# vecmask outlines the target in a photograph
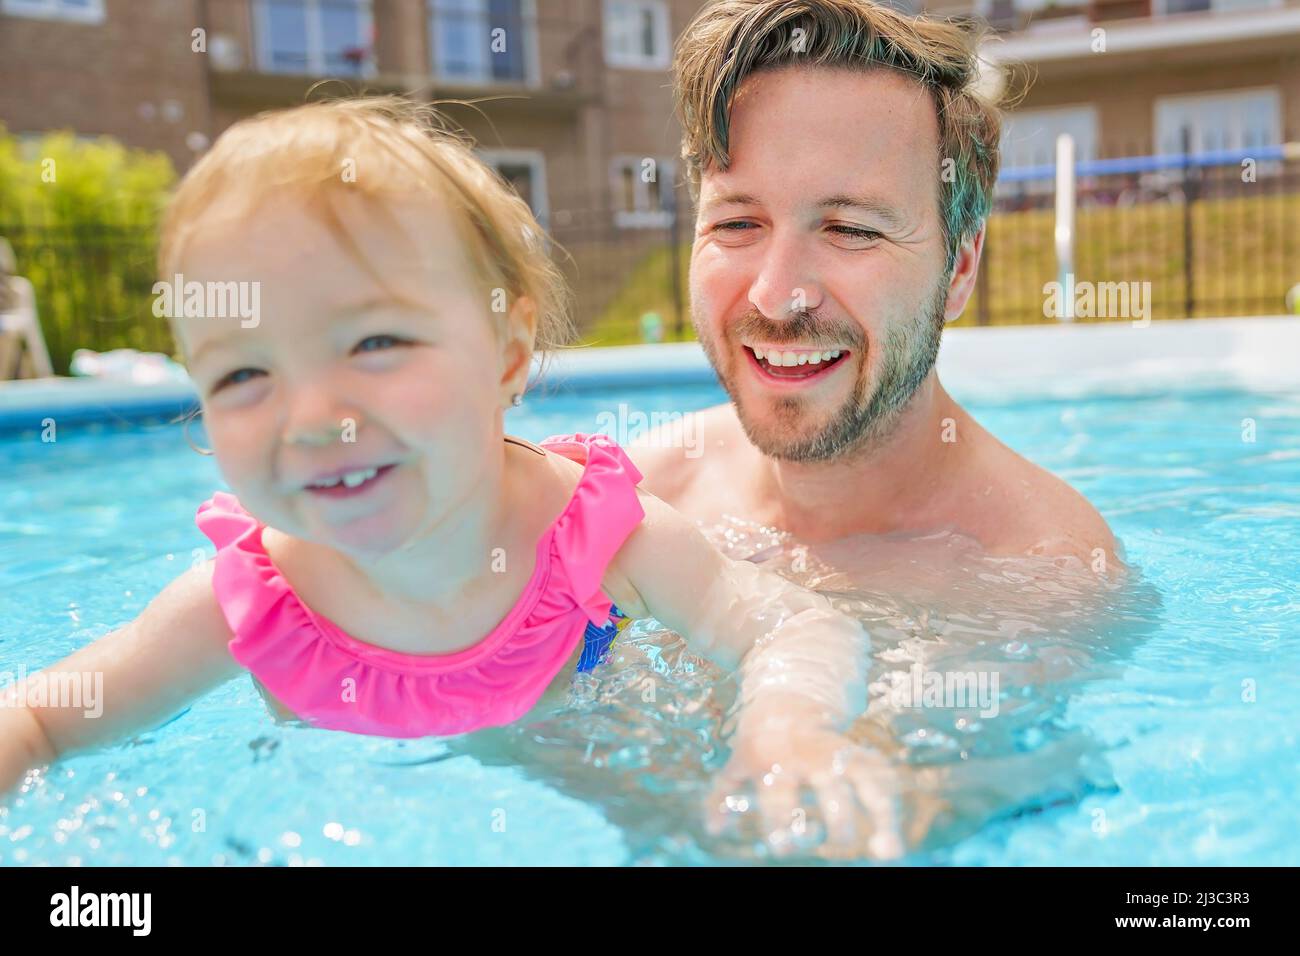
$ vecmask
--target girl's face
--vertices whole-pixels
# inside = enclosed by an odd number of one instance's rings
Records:
[[[205,426],[221,471],[244,507],[259,520],[292,535],[362,557],[391,553],[438,524],[474,493],[500,447],[501,412],[526,375],[531,344],[500,334],[489,291],[479,287],[446,210],[432,197],[386,205],[387,215],[375,216],[377,200],[345,195],[332,204],[342,224],[381,278],[372,275],[300,198],[288,196],[264,203],[238,221],[205,213],[178,267],[185,283],[245,283],[246,299],[260,306],[254,318],[180,317],[177,331],[203,405]]]

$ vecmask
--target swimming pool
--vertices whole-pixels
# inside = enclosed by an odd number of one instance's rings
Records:
[[[1173,374],[1155,390],[1104,389],[1089,379],[1081,394],[992,397],[973,368],[944,378],[983,423],[1011,446],[1070,481],[1098,506],[1120,538],[1135,573],[1122,588],[1097,593],[1069,568],[981,557],[959,539],[849,540],[822,549],[796,574],[791,541],[732,519],[709,529],[716,541],[819,588],[865,621],[875,640],[871,709],[861,727],[888,732],[917,804],[942,807],[929,840],[905,862],[975,864],[1300,864],[1300,826],[1291,805],[1300,773],[1300,386]],[[689,811],[724,758],[718,724],[732,687],[652,624],[637,624],[612,664],[578,686],[564,708],[531,726],[487,733],[473,742],[387,741],[276,725],[246,677],[227,684],[166,725],[112,750],[70,759],[0,806],[0,865],[673,864],[751,860],[753,847],[705,839]],[[193,524],[194,509],[220,483],[213,462],[191,452],[177,426],[147,423],[64,428],[52,444],[27,431],[0,436],[0,671],[48,665],[134,616],[184,566],[212,550]],[[510,413],[509,430],[529,438],[707,406],[722,397],[715,386],[684,381],[650,388],[610,383],[548,395]],[[1000,713],[986,719],[968,709],[899,707],[892,693],[916,662],[996,671],[1001,681]],[[659,687],[653,703],[642,702],[641,678],[653,672]]]

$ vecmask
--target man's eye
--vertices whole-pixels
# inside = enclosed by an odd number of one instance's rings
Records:
[[[367,337],[357,344],[354,350],[356,352],[366,352],[386,349],[408,344],[410,341],[388,334],[380,334]]]
[[[880,238],[881,234],[875,231],[846,225],[834,225],[830,228],[838,234],[857,239],[872,240]]]
[[[242,368],[231,372],[220,379],[212,388],[213,393],[227,387],[242,384],[259,375],[266,374],[259,369],[247,368]]]
[[[716,226],[714,229],[728,231],[747,231],[747,227],[755,225],[747,221],[731,221],[722,223]]]

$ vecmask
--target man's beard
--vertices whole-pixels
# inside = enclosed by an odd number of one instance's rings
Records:
[[[749,440],[767,457],[799,463],[825,462],[881,446],[897,425],[902,413],[935,364],[943,326],[948,284],[946,278],[911,325],[887,329],[883,342],[872,342],[869,347],[882,355],[876,386],[868,396],[866,340],[856,323],[851,329],[831,326],[813,313],[800,313],[782,321],[772,321],[753,311],[737,323],[728,338],[734,342],[745,338],[776,344],[826,345],[845,344],[859,357],[861,371],[849,397],[825,425],[811,435],[796,434],[801,419],[810,408],[810,400],[801,396],[777,397],[771,404],[778,423],[774,426],[758,425],[749,419],[735,382],[723,374],[714,342],[701,336],[702,347],[737,409],[738,418]]]

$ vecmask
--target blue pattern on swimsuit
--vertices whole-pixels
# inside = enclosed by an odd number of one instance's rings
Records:
[[[593,669],[605,660],[620,631],[629,623],[629,619],[615,606],[611,604],[610,619],[602,628],[588,622],[584,634],[584,644],[582,654],[576,669],[576,673],[583,673]]]

